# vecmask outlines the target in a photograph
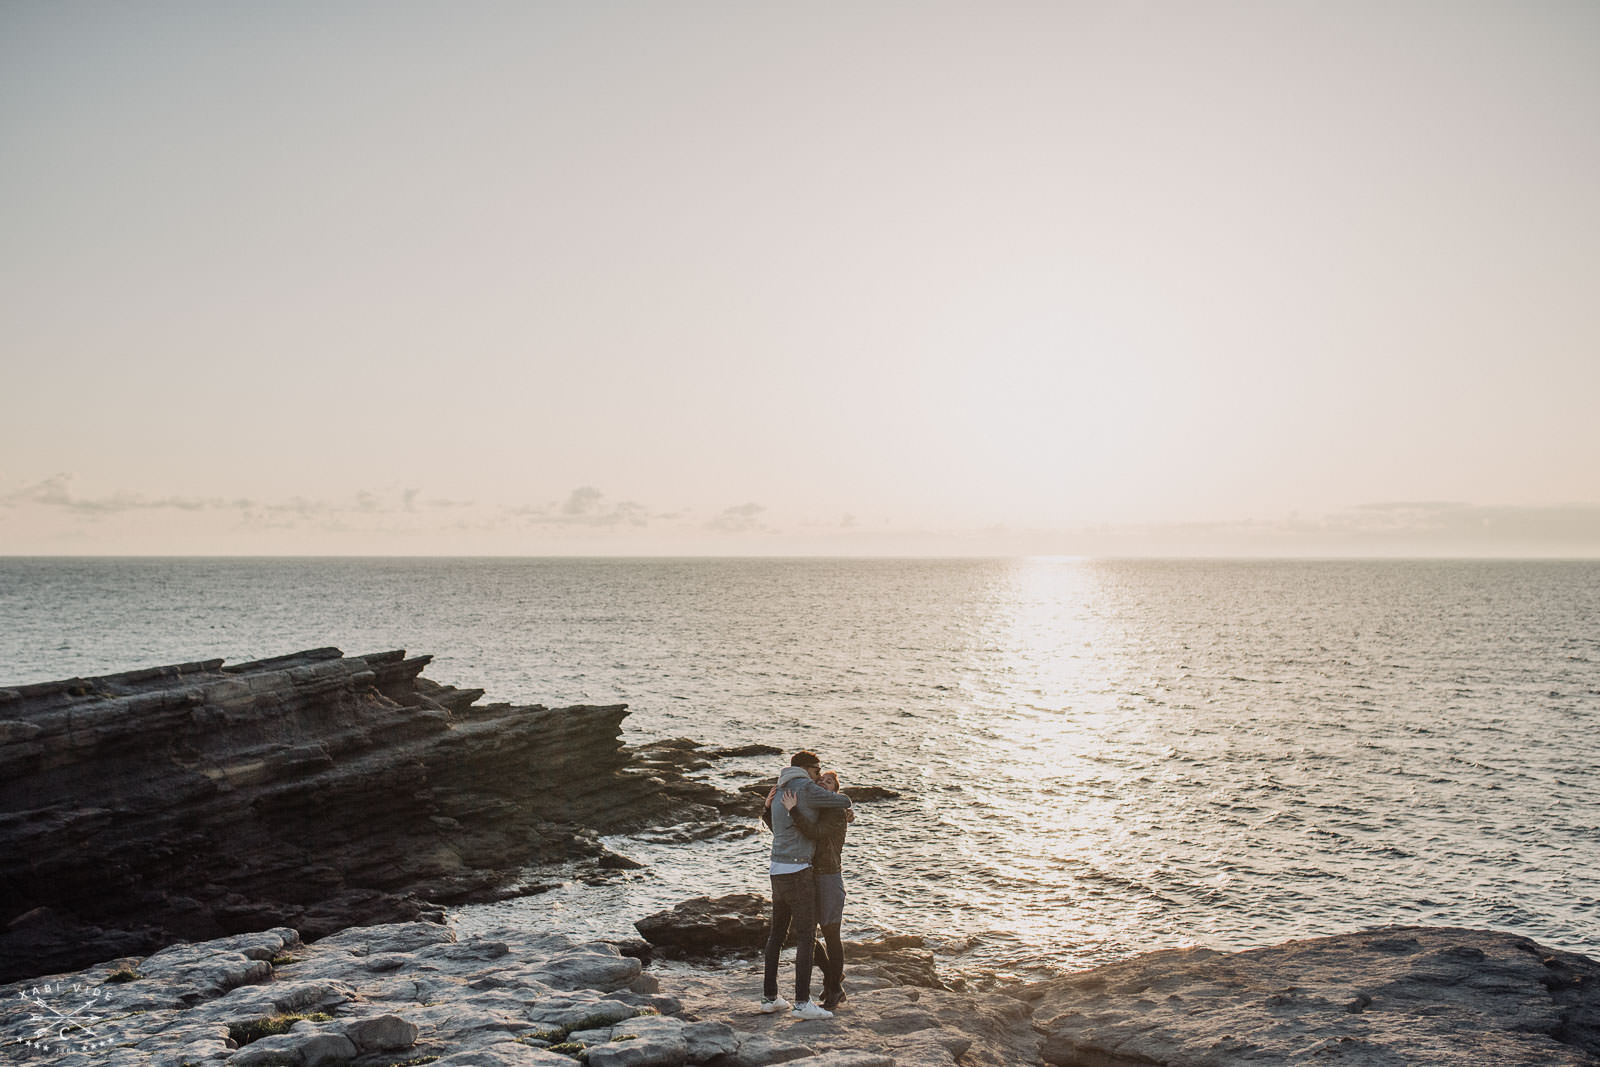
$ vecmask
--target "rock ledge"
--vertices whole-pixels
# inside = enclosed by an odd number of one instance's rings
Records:
[[[329,647],[235,666],[214,660],[0,690],[0,981],[78,967],[115,955],[148,953],[168,943],[288,926],[313,938],[356,924],[442,916],[440,906],[516,895],[518,871],[533,864],[607,855],[598,836],[664,822],[690,827],[747,802],[627,750],[619,739],[626,706],[479,706],[482,690],[460,690],[419,677],[431,658],[397,651],[349,657]]]
[[[1363,1067],[1436,1064],[1557,1067],[1600,1064],[1600,964],[1586,956],[1547,949],[1523,937],[1491,931],[1416,927],[1352,933],[1233,953],[1196,949],[1153,953],[1029,987],[1044,1062],[1062,1067],[1115,1067],[1162,1064],[1220,1067],[1235,1064],[1333,1063]]]

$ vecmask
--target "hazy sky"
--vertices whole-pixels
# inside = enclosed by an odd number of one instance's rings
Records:
[[[0,553],[587,553],[1600,554],[1600,4],[1528,2],[972,3],[72,3],[11,1],[0,6]]]

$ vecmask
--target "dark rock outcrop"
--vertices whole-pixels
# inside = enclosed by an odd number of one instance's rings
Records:
[[[670,760],[636,761],[619,740],[626,705],[557,707],[476,704],[483,692],[439,685],[419,676],[431,657],[392,652],[350,657],[331,647],[234,666],[215,660],[0,690],[0,981],[67,969],[107,957],[152,951],[171,942],[288,925],[313,938],[353,924],[439,916],[437,906],[514,895],[517,870],[536,863],[607,854],[597,837],[665,821],[677,825],[717,819],[749,800],[685,778]]]
[[[775,746],[757,743],[719,748],[711,751],[709,755],[720,758],[727,757],[744,757],[774,755],[779,755],[783,753],[782,749]]]
[[[758,894],[740,893],[714,898],[706,896],[695,897],[635,922],[634,926],[655,951],[668,958],[694,959],[761,950],[766,941],[769,918],[766,898]]]
[[[693,898],[639,920],[634,924],[654,955],[677,960],[704,960],[736,955],[752,956],[764,950],[771,916],[766,897],[745,893],[712,898],[705,896]],[[948,988],[937,974],[934,956],[925,939],[916,935],[896,935],[872,941],[845,941],[845,956],[853,976],[867,968],[886,984],[937,989]],[[785,944],[794,945],[793,930]]]
[[[850,783],[841,790],[855,803],[899,799],[902,795],[899,791],[881,786]],[[776,786],[778,779],[775,775],[759,781],[746,784],[740,787],[739,791],[750,796],[759,797],[763,803],[767,795]],[[758,801],[757,810],[761,807]]]
[[[1385,1065],[1593,1065],[1600,1062],[1600,965],[1588,957],[1547,949],[1525,938],[1500,932],[1435,928],[1387,928],[1230,953],[1198,949],[1155,952],[1029,987],[1044,1062],[1062,1067],[1173,1064],[1216,1067],[1238,1063],[1283,1064],[1316,1061],[1370,1067]]]

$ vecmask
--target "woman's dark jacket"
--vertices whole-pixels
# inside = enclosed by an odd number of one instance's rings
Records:
[[[847,829],[847,808],[827,808],[818,810],[816,819],[808,818],[798,807],[789,813],[796,828],[815,843],[812,865],[816,874],[842,874],[842,851]]]

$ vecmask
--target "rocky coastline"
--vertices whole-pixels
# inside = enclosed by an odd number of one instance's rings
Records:
[[[1520,937],[1483,931],[1412,928],[1363,932],[1240,952],[1158,952],[1045,982],[972,992],[944,982],[916,937],[849,946],[848,996],[832,1019],[812,1021],[758,1011],[762,964],[752,952],[694,965],[650,960],[637,946],[576,942],[561,934],[510,928],[459,939],[448,924],[414,922],[347,929],[307,945],[291,929],[273,929],[114,960],[77,972],[0,987],[0,1046],[17,1061],[73,1067],[204,1067],[317,1067],[321,1065],[479,1067],[686,1067],[768,1067],[1008,1067],[1027,1063],[1063,1067],[1226,1067],[1231,1064],[1486,1065],[1579,1067],[1600,1062],[1600,965],[1585,957],[1552,951]]]
[[[317,650],[234,666],[212,661],[0,690],[0,919],[0,1048],[20,1062],[84,1065],[536,1065],[765,1067],[948,1067],[1284,1064],[1600,1064],[1600,963],[1504,932],[1391,927],[1226,954],[1203,949],[1157,952],[1050,980],[975,988],[942,971],[914,934],[849,945],[846,1001],[833,1019],[807,1022],[757,1011],[766,903],[759,897],[698,898],[637,921],[641,940],[613,944],[520,927],[458,936],[447,908],[529,892],[528,871],[543,863],[582,861],[600,875],[632,862],[606,851],[599,835],[670,824],[686,843],[747,819],[760,782],[729,793],[691,777],[723,755],[683,738],[628,748],[619,734],[626,707],[477,705],[482,695],[420,678],[429,658]]]
[[[599,836],[666,822],[692,833],[751,802],[682,774],[684,749],[636,752],[620,741],[626,705],[554,707],[478,703],[483,691],[458,689],[420,677],[431,658],[394,651],[352,657],[326,648],[248,663],[194,662],[98,677],[0,688],[0,982],[77,968],[114,956],[153,952],[170,943],[289,926],[310,940],[353,925],[442,917],[442,907],[498,899],[525,892],[519,873],[538,864],[579,860],[616,868],[631,862],[604,849]]]

